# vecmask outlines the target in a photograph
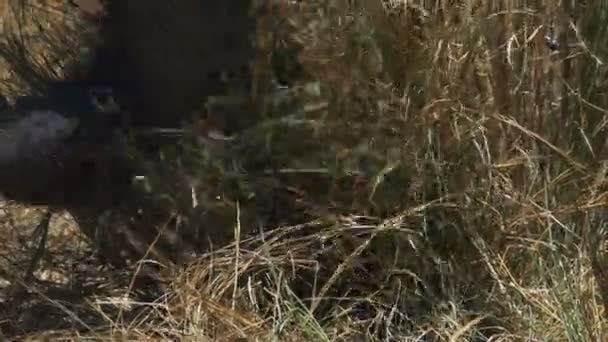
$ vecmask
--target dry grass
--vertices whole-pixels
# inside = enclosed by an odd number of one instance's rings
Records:
[[[295,98],[289,105],[262,108],[262,122],[254,129],[251,144],[274,159],[281,181],[306,213],[296,223],[250,231],[249,208],[234,201],[231,223],[215,223],[225,232],[233,230],[233,242],[199,254],[185,268],[160,267],[154,283],[162,285],[145,298],[133,275],[146,272],[143,261],[130,271],[104,271],[103,288],[78,303],[56,300],[45,294],[48,306],[64,314],[60,326],[23,332],[20,337],[101,340],[212,340],[349,341],[358,340],[439,341],[604,341],[608,314],[608,260],[605,249],[607,191],[605,175],[608,41],[606,5],[576,2],[572,5],[548,1],[522,2],[464,0],[455,4],[415,1],[390,15],[379,1],[309,1],[290,9],[280,32],[260,37],[259,73],[266,71],[269,60],[281,58],[275,47],[289,41],[300,46],[299,59],[308,75],[290,86]],[[206,168],[199,179],[214,180],[221,176]],[[544,38],[555,36],[559,49],[552,51]]]

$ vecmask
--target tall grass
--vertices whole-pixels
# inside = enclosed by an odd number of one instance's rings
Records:
[[[272,130],[260,123],[257,137],[282,172],[281,181],[305,203],[307,222],[287,226],[267,227],[246,235],[239,211],[235,211],[234,242],[200,256],[185,270],[165,275],[171,279],[164,296],[127,324],[108,318],[111,329],[90,335],[101,340],[111,336],[193,338],[216,340],[249,339],[291,341],[382,340],[415,341],[604,341],[608,303],[608,270],[605,246],[607,222],[605,164],[607,89],[608,9],[603,2],[507,1],[405,2],[388,11],[381,1],[335,1],[309,1],[291,7],[273,41],[298,46],[298,58],[307,76],[291,85],[302,108],[288,113],[265,107],[262,117],[270,121],[281,115],[284,125]],[[262,65],[280,57],[274,45],[260,53]]]

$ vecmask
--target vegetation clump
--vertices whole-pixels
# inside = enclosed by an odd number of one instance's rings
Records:
[[[608,310],[606,147],[608,8],[601,3],[540,1],[524,4],[507,1],[293,1],[257,21],[255,58],[246,87],[200,98],[207,122],[219,119],[221,138],[195,118],[184,120],[181,141],[141,158],[146,171],[145,202],[137,229],[122,228],[104,238],[108,245],[127,239],[143,256],[123,268],[108,267],[92,255],[92,232],[84,239],[64,215],[53,219],[47,251],[35,270],[23,277],[14,265],[26,265],[35,247],[19,239],[31,226],[32,209],[19,206],[6,210],[1,217],[6,227],[1,237],[11,255],[4,254],[0,275],[9,283],[0,298],[16,293],[10,307],[2,303],[2,332],[24,338],[255,340],[304,341],[459,341],[606,340]],[[34,308],[51,318],[47,327],[31,317]]]

